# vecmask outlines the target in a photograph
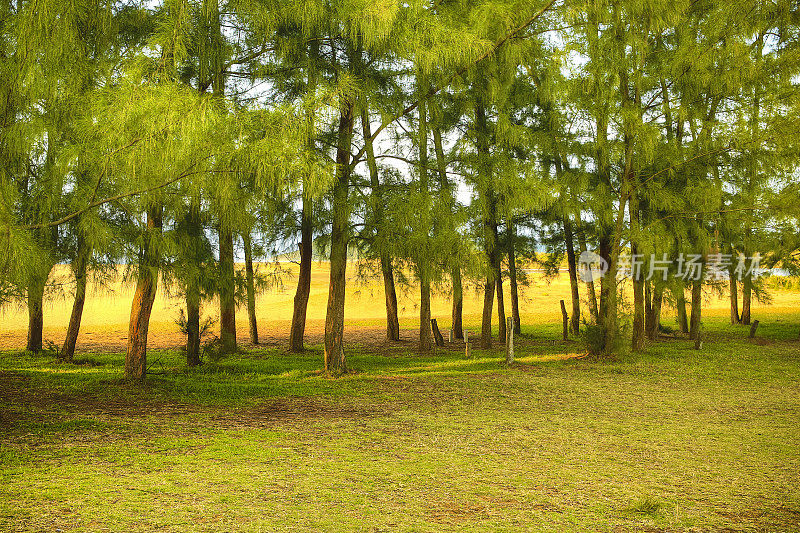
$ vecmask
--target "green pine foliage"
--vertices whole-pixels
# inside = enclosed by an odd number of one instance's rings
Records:
[[[26,302],[35,325],[54,264],[70,263],[77,283],[84,270],[99,275],[125,263],[135,279],[142,250],[154,255],[167,290],[205,301],[230,289],[239,295],[267,285],[224,271],[217,235],[235,234],[235,248],[257,258],[296,253],[298,242],[311,235],[316,255],[358,258],[369,275],[397,275],[393,283],[405,286],[409,272],[426,288],[459,294],[462,277],[485,290],[484,337],[490,333],[496,286],[526,281],[520,265],[544,251],[543,265],[557,273],[565,257],[575,278],[574,256],[594,250],[614,269],[628,252],[677,259],[681,254],[762,256],[763,264],[796,271],[800,263],[797,196],[798,87],[800,22],[791,1],[654,0],[410,1],[167,0],[139,5],[91,0],[20,2],[4,0],[0,6],[0,303]],[[619,287],[611,275],[591,286],[578,284],[582,313],[597,341],[610,352],[626,327]],[[632,297],[633,346],[662,300],[681,306],[689,299],[699,328],[702,287],[637,279]],[[767,297],[766,287],[747,275],[741,284],[743,321],[749,320],[750,297]],[[163,213],[163,228],[157,235],[146,229],[145,213],[156,207]],[[330,310],[344,305],[332,279]],[[343,354],[332,337],[325,347]],[[284,283],[278,269],[269,283]]]

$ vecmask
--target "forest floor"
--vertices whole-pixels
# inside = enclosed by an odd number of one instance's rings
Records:
[[[381,328],[364,324],[374,342],[350,343],[347,356],[352,373],[335,380],[321,375],[321,347],[315,341],[304,355],[287,354],[282,345],[243,348],[242,353],[187,371],[180,350],[152,348],[147,385],[134,387],[119,380],[124,356],[117,348],[79,354],[76,365],[56,364],[51,354],[33,356],[13,351],[0,352],[0,531],[634,531],[800,531],[800,367],[799,314],[761,310],[764,319],[756,340],[747,339],[747,328],[728,325],[722,316],[705,319],[706,341],[700,352],[686,338],[666,338],[649,346],[645,354],[622,354],[612,361],[589,361],[578,341],[560,342],[558,322],[527,325],[517,343],[518,362],[504,368],[502,348],[474,351],[474,359],[465,360],[461,343],[431,355],[414,354],[411,329],[400,344],[377,341]]]

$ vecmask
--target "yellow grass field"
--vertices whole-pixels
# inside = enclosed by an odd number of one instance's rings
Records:
[[[114,289],[101,291],[90,284],[78,345],[78,351],[124,351],[133,285],[117,282]],[[349,269],[346,312],[345,342],[363,342],[365,338],[380,339],[384,326],[383,284],[380,279],[367,283],[355,279],[355,265]],[[257,296],[257,313],[260,341],[265,344],[276,345],[287,344],[297,272],[296,264],[286,263],[281,266],[291,272],[282,290],[272,290]],[[560,323],[559,299],[566,299],[569,307],[569,282],[566,272],[549,281],[539,274],[532,273],[529,287],[522,288],[520,305],[522,324]],[[160,286],[151,321],[149,346],[160,349],[178,347],[184,343],[175,322],[182,304],[180,299],[167,297]],[[326,309],[329,271],[327,262],[314,263],[311,294],[308,311],[307,341],[313,344],[321,343]],[[24,306],[15,305],[0,310],[0,350],[24,348],[27,324],[27,312]],[[61,345],[72,305],[71,296],[63,296],[46,304],[44,313],[45,339]],[[797,313],[800,309],[800,292],[791,291],[773,292],[771,304],[767,305],[754,302],[753,314],[755,319]],[[418,290],[413,287],[398,290],[400,316],[403,339],[412,339],[418,323]],[[478,331],[483,295],[471,286],[465,288],[464,311],[465,329]],[[444,333],[450,328],[450,300],[441,289],[432,299],[432,316],[437,319]],[[704,316],[728,316],[728,300],[710,293],[705,296]],[[240,308],[237,314],[238,335],[240,344],[248,341],[246,309]],[[217,316],[216,302],[206,302],[202,316]],[[673,326],[673,310],[665,309],[662,323]],[[69,269],[62,266],[55,269],[54,277],[66,278]],[[510,302],[506,285],[506,312],[510,314]],[[581,296],[585,298],[585,286],[581,283]]]

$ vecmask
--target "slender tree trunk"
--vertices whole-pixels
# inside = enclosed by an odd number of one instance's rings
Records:
[[[594,281],[591,280],[586,283],[587,287],[587,296],[589,304],[589,308],[593,321],[597,323],[599,314],[598,310],[597,297]],[[581,254],[588,251],[585,234],[580,225],[581,223],[580,215],[577,215],[576,219],[579,224],[577,234]]]
[[[612,229],[606,224],[601,224],[598,228],[598,254],[608,263],[609,272],[601,278],[600,297],[597,322],[603,333],[603,352],[608,355],[616,348],[618,326],[617,313],[616,252],[617,243],[612,244]],[[610,105],[604,102],[597,109],[595,117],[596,125],[594,159],[600,181],[607,186],[611,186],[611,168],[608,135]],[[587,35],[590,57],[594,60],[599,59],[604,53],[599,44],[600,24],[593,9],[588,10],[589,28]],[[604,72],[598,65],[593,75],[594,85],[599,94],[607,80]],[[614,209],[610,201],[605,207],[609,210]]]
[[[484,289],[484,302],[482,320],[481,348],[490,348],[492,341],[492,310],[496,285],[495,275],[498,270],[497,229],[496,200],[493,182],[493,173],[489,150],[489,133],[486,112],[482,97],[479,97],[475,105],[476,121],[477,152],[480,160],[481,176],[486,183],[483,193],[486,209],[483,222],[484,230],[484,246],[488,261],[488,271]]]
[[[430,319],[431,315],[431,301],[430,295],[431,287],[429,257],[427,252],[428,244],[427,239],[424,246],[417,250],[417,256],[416,260],[420,283],[420,310],[419,343],[420,351],[427,352],[433,350],[433,343]],[[424,100],[421,100],[418,106],[419,116],[419,135],[418,139],[420,188],[423,200],[423,206],[419,206],[422,211],[422,220],[425,225],[430,218],[429,186],[428,179],[428,143],[427,120],[427,106]],[[420,90],[421,94],[428,90],[423,80]],[[430,228],[421,228],[427,238]]]
[[[157,252],[152,241],[156,234],[161,232],[162,224],[162,207],[158,206],[147,211],[147,227],[140,261],[136,287],[132,303],[129,326],[128,341],[125,363],[125,378],[131,380],[144,380],[146,375],[147,363],[146,355],[149,324],[153,305],[155,300],[159,273]]]
[[[645,322],[644,281],[641,269],[634,266],[634,260],[638,254],[638,243],[633,238],[631,241],[633,294],[634,298],[634,312],[632,338],[632,350],[638,352],[643,351],[646,337]],[[631,196],[629,203],[632,233],[637,234],[639,229],[640,209],[638,195],[634,192]]]
[[[374,214],[377,238],[384,229],[384,199],[379,178],[378,169],[375,157],[371,131],[368,105],[366,100],[362,106],[361,117],[363,135],[372,191],[372,198],[374,202]],[[381,268],[383,277],[386,313],[386,322],[387,338],[392,341],[398,341],[400,337],[397,300],[391,255],[386,250],[380,249]],[[384,249],[383,242],[377,246]]]
[[[224,43],[220,9],[218,0],[203,0],[202,7],[206,35],[200,40],[198,71],[199,91],[204,92],[210,84],[216,99],[221,100],[225,95],[225,70]],[[237,349],[236,326],[235,312],[236,308],[235,297],[235,274],[233,232],[221,221],[218,228],[219,252],[218,290],[219,304],[221,353],[234,353]],[[196,341],[192,331],[192,339],[188,339],[187,348],[193,349]],[[187,299],[187,316],[189,312],[190,304]],[[198,334],[199,338],[199,305],[198,307]],[[190,306],[194,307],[194,301]]]
[[[420,282],[421,287],[420,298],[420,323],[419,348],[421,352],[430,352],[433,348],[433,342],[431,326],[431,312],[430,301],[431,287],[429,278],[426,275]]]
[[[704,276],[704,266],[706,262],[706,254],[704,253],[702,257],[701,269],[697,279],[693,281],[692,288],[691,314],[690,321],[689,338],[693,340],[698,340],[700,335],[702,306],[702,288]]]
[[[484,301],[482,319],[481,337],[480,346],[483,348],[491,348],[492,342],[492,311],[494,298],[494,294],[496,286],[495,281],[492,274],[489,274],[485,283],[484,290]]]
[[[738,299],[738,282],[732,271],[729,275],[730,297],[730,321],[732,325],[741,324],[741,318],[739,314]]]
[[[452,323],[453,337],[456,339],[463,339],[464,337],[462,318],[463,312],[463,289],[461,271],[460,266],[455,266],[452,271],[451,278],[453,287],[452,302]]]
[[[607,236],[601,236],[599,240],[598,254],[609,263],[609,272],[601,278],[600,297],[598,312],[598,324],[601,328],[604,334],[604,353],[612,353],[616,345],[618,325],[617,316],[617,286],[615,272],[616,264],[612,259],[610,238]]]
[[[220,338],[222,345],[222,352],[227,353],[234,353],[237,349],[235,309],[235,278],[233,232],[224,227],[220,227],[219,234],[219,257],[220,279],[219,295],[220,311]]]
[[[87,281],[87,270],[88,262],[91,251],[83,236],[79,235],[77,243],[77,254],[73,266],[73,270],[76,281],[76,290],[70,319],[60,356],[64,360],[68,362],[72,362],[74,358],[75,348],[80,328],[86,295]]]
[[[247,304],[250,340],[253,345],[259,345],[259,339],[257,325],[255,299],[254,270],[252,252],[252,241],[249,231],[242,234],[243,241],[245,260]]]
[[[682,279],[676,279],[676,295],[677,317],[678,322],[681,333],[689,333],[689,323],[686,308],[685,285]]]
[[[43,303],[46,278],[43,280],[38,278],[28,285],[27,303],[28,311],[28,324],[27,343],[26,350],[33,353],[38,353],[42,351],[43,343]]]
[[[390,256],[384,252],[381,256],[381,266],[383,275],[385,300],[387,323],[387,338],[392,341],[400,341],[400,334],[397,299],[393,272],[393,268]]]
[[[507,338],[506,323],[506,318],[504,302],[504,296],[501,266],[499,261],[498,266],[495,272],[498,311],[499,329],[499,336],[498,334],[499,341],[505,343]]]
[[[455,259],[451,269],[452,295],[452,305],[451,318],[453,337],[456,339],[464,339],[463,330],[462,318],[463,310],[463,287],[461,269],[457,252],[453,258]],[[453,198],[449,180],[447,177],[445,157],[440,127],[438,123],[433,128],[433,138],[439,176],[440,188],[443,194],[449,194],[448,200],[452,203],[456,200]]]
[[[200,319],[201,297],[198,283],[192,281],[187,289],[186,299],[187,313],[187,344],[186,348],[187,358],[187,366],[194,367],[201,364],[200,349],[201,342],[200,327]]]
[[[572,305],[571,328],[574,334],[578,335],[580,331],[580,318],[581,314],[580,307],[580,300],[577,270],[577,261],[574,246],[574,237],[572,223],[568,215],[564,217],[565,245],[566,249],[570,282]]]
[[[201,362],[201,352],[200,313],[201,307],[200,270],[189,271],[186,282],[187,334],[186,355],[188,367],[198,366]],[[193,202],[189,207],[189,211],[187,215],[188,236],[196,245],[195,249],[199,249],[204,230],[200,216],[199,202]],[[200,266],[200,258],[196,258],[198,263],[196,267]]]
[[[521,324],[519,308],[519,298],[516,259],[516,232],[513,220],[509,219],[507,223],[508,245],[507,251],[509,267],[510,295],[511,300],[513,331],[518,334],[521,332]]]
[[[290,333],[289,348],[292,353],[301,353],[304,349],[304,338],[307,315],[307,310],[311,287],[313,250],[313,232],[311,199],[306,197],[304,192],[303,205],[301,219],[301,240],[299,248],[300,260],[298,283],[294,300],[294,307]]]
[[[623,139],[624,149],[623,194],[621,198],[614,240],[615,259],[617,259],[621,237],[621,230],[624,214],[624,200],[627,194],[630,220],[633,297],[634,304],[633,331],[631,345],[634,352],[643,351],[645,339],[644,286],[641,270],[637,272],[634,261],[638,253],[638,244],[641,210],[635,154],[635,139],[632,126],[642,121],[641,95],[638,84],[633,84],[633,92],[631,88],[628,68],[625,61],[618,61],[621,102]],[[628,52],[625,42],[625,27],[617,23],[615,29],[620,58],[625,58]],[[616,15],[618,9],[615,4],[614,11]],[[635,111],[636,119],[632,118]],[[612,269],[611,276],[615,275]]]
[[[334,375],[341,375],[347,371],[345,354],[343,344],[345,294],[348,240],[349,236],[349,216],[348,191],[351,172],[350,153],[354,121],[353,116],[353,103],[344,100],[341,105],[338,132],[336,162],[336,179],[333,192],[330,264],[330,280],[325,329],[325,372]]]
[[[751,325],[751,305],[753,285],[752,278],[749,274],[744,276],[742,284],[743,288],[742,305],[741,320],[741,324],[747,325]]]
[[[654,287],[652,295],[652,304],[651,304],[648,316],[647,332],[648,338],[652,341],[658,340],[661,320],[661,313],[665,286],[665,282],[660,279],[654,280]]]
[[[747,268],[742,281],[742,300],[741,323],[745,325],[751,325],[751,305],[753,286],[753,280],[751,275],[752,259],[747,258]],[[750,120],[751,137],[756,140],[760,135],[761,97],[762,88],[756,84],[753,88],[753,105]],[[759,167],[756,157],[751,158],[747,187],[747,191],[751,207],[755,207],[757,202],[757,194],[756,189],[759,178]],[[751,240],[753,236],[753,211],[749,210],[745,218],[745,230],[744,234],[745,246],[745,254],[749,257],[753,251]],[[759,66],[763,59],[764,35],[759,33],[754,44],[756,53],[756,60]]]
[[[652,284],[650,280],[644,281],[644,293],[645,315],[645,332],[649,332],[651,328],[652,314],[653,293]]]
[[[701,279],[693,282],[692,287],[691,317],[690,322],[689,338],[693,340],[697,338],[700,333],[702,305],[702,276]]]
[[[311,176],[306,174],[303,181],[303,194],[301,220],[300,263],[298,281],[294,302],[292,321],[290,329],[289,350],[294,353],[301,353],[304,349],[304,339],[308,304],[311,288],[313,252],[313,202],[309,188]],[[309,39],[309,61],[307,79],[307,90],[308,94],[315,94],[317,87],[317,68],[316,63],[319,52],[319,44],[317,40]],[[309,111],[307,115],[309,130],[314,131],[315,115],[313,111]],[[311,155],[316,151],[316,141],[311,137],[307,144],[307,150]]]

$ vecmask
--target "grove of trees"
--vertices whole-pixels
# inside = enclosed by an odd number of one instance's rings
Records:
[[[0,305],[24,302],[29,312],[27,351],[42,351],[43,311],[55,265],[70,264],[74,307],[59,357],[72,361],[91,275],[101,279],[119,266],[134,286],[124,375],[136,381],[146,377],[148,325],[158,289],[185,299],[187,365],[201,363],[202,307],[217,305],[220,351],[236,351],[237,305],[247,308],[251,342],[258,343],[255,296],[270,281],[253,263],[278,253],[296,252],[300,265],[288,346],[303,352],[313,261],[319,256],[331,261],[324,348],[324,371],[335,376],[347,372],[344,311],[348,276],[356,275],[353,259],[384,283],[387,338],[399,339],[398,284],[418,286],[419,351],[432,351],[431,293],[440,289],[451,294],[453,336],[461,338],[464,287],[478,284],[484,296],[480,346],[492,347],[493,323],[504,340],[507,312],[519,332],[523,267],[533,261],[554,272],[566,260],[571,290],[571,330],[591,336],[597,353],[611,354],[625,342],[637,351],[658,338],[663,306],[676,307],[679,328],[693,339],[700,334],[703,295],[711,291],[730,293],[732,323],[750,324],[752,298],[767,298],[755,264],[796,271],[800,265],[798,147],[800,136],[800,4],[788,0],[323,0],[0,0]],[[588,282],[582,279],[579,259],[592,251],[606,263],[611,274]],[[630,270],[630,290],[616,273],[622,266]],[[689,263],[698,267],[699,276],[685,276]]]

